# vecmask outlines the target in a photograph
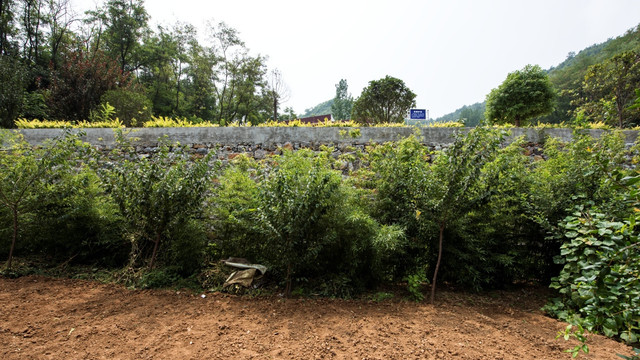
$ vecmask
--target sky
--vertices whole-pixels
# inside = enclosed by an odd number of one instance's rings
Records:
[[[640,24],[640,0],[335,0],[309,1],[293,0],[146,0],[145,5],[153,29],[157,24],[172,25],[178,20],[198,27],[203,40],[207,22],[224,22],[237,30],[252,54],[268,56],[268,69],[278,69],[290,90],[290,98],[282,107],[290,106],[299,114],[335,96],[335,85],[342,79],[346,79],[351,93],[355,99],[370,82],[389,75],[401,79],[416,95],[416,108],[427,109],[431,118],[437,118],[463,106],[484,101],[487,94],[504,80],[508,73],[521,69],[528,64],[538,64],[544,69],[560,64],[568,54],[621,35]],[[78,14],[101,4],[103,0],[71,0]]]

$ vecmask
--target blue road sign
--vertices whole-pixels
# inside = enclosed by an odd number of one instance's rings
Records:
[[[426,109],[411,109],[410,112],[410,119],[426,119]]]

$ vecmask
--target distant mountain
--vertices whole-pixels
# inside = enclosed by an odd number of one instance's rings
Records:
[[[299,117],[309,117],[313,116],[322,115],[332,114],[332,112],[331,108],[333,103],[333,99],[330,99],[315,106],[315,107],[304,110],[306,111]]]
[[[435,122],[449,122],[462,120],[466,126],[477,126],[484,118],[485,106],[485,102],[480,103],[476,103],[472,105],[466,105],[458,109],[451,113],[445,115],[436,119]]]
[[[589,66],[596,64],[621,53],[633,50],[640,51],[640,24],[637,27],[628,31],[623,35],[609,40],[603,43],[590,46],[577,53],[571,52],[563,62],[558,65],[547,70],[550,80],[559,94],[555,111],[549,115],[533,120],[533,122],[554,123],[569,122],[571,118],[570,112],[576,109],[571,104],[571,97],[570,92],[579,88]],[[471,116],[476,116],[480,110],[483,118],[485,102],[461,107],[453,112],[440,117],[435,121],[454,121]],[[501,85],[496,83],[495,87]]]

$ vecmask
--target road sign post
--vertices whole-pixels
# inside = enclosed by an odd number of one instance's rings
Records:
[[[410,109],[410,119],[415,120],[426,120],[426,109]]]

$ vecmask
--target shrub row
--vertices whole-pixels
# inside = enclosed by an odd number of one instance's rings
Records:
[[[584,322],[590,329],[634,341],[638,333],[639,318],[636,292],[624,297],[620,286],[637,289],[639,272],[636,219],[639,182],[632,171],[622,169],[626,151],[621,135],[611,132],[598,139],[576,134],[571,144],[549,139],[544,145],[544,160],[529,158],[522,139],[503,147],[504,130],[478,127],[441,152],[431,152],[414,137],[375,146],[356,154],[363,166],[347,176],[338,170],[341,159],[334,159],[329,152],[291,151],[259,161],[240,156],[223,169],[213,158],[191,159],[189,153],[164,140],[160,151],[150,156],[139,156],[118,130],[118,146],[105,156],[70,134],[35,149],[14,133],[2,133],[5,150],[0,153],[0,248],[1,256],[39,254],[59,262],[68,261],[121,267],[146,282],[158,284],[149,271],[159,268],[170,279],[207,273],[212,263],[229,256],[245,257],[268,266],[271,277],[286,290],[347,296],[382,283],[407,281],[414,296],[421,298],[421,283],[445,282],[462,289],[477,290],[508,286],[517,282],[553,282],[561,296],[547,308],[557,316]]]

